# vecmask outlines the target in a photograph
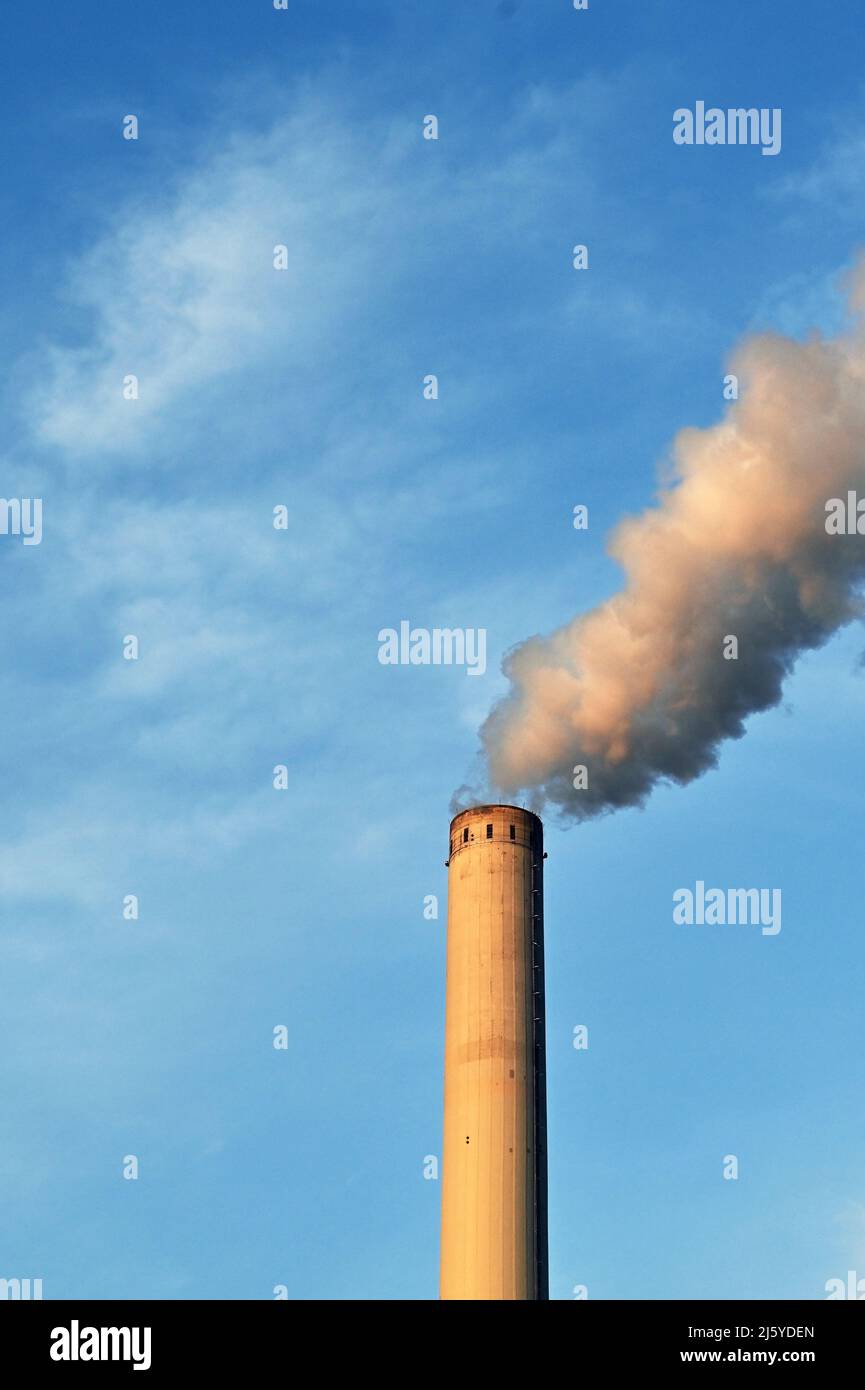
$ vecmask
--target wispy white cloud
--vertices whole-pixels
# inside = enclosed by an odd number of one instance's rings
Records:
[[[329,101],[307,94],[266,132],[242,130],[202,155],[155,198],[142,196],[121,206],[92,249],[69,266],[63,296],[76,340],[41,345],[37,381],[25,396],[25,409],[37,438],[93,466],[95,455],[133,458],[165,425],[168,412],[192,412],[209,382],[278,363],[288,396],[358,351],[357,324],[383,324],[391,303],[406,317],[405,283],[421,294],[429,258],[448,259],[457,277],[472,241],[494,267],[503,249],[546,234],[544,217],[579,185],[584,207],[600,201],[588,146],[581,167],[574,168],[573,143],[566,137],[575,108],[586,122],[600,122],[615,101],[616,83],[588,77],[570,88],[532,88],[478,148],[451,126],[438,144],[422,140],[420,114],[367,129],[336,92]],[[219,412],[244,416],[243,394],[237,384],[219,401]],[[123,381],[131,373],[139,379],[139,399],[123,399]],[[287,270],[274,270],[273,249],[287,247]],[[563,257],[572,228],[562,225]]]
[[[241,848],[252,836],[278,824],[281,807],[264,779],[260,790],[240,795],[217,794],[191,804],[183,800],[167,813],[164,805],[155,809],[152,798],[145,804],[121,781],[79,785],[72,795],[34,811],[26,817],[19,833],[0,845],[0,893],[8,902],[61,900],[73,906],[119,910],[118,886],[125,884],[124,892],[152,866],[180,861],[200,867]]]
[[[488,361],[466,361],[457,339],[407,359],[413,297],[426,301],[431,265],[499,283],[501,257],[548,236],[549,218],[580,182],[586,208],[597,193],[588,145],[579,169],[565,132],[576,108],[600,122],[615,100],[615,84],[590,79],[569,89],[533,88],[477,144],[451,126],[436,147],[422,140],[420,115],[367,127],[340,97],[304,94],[265,132],[238,124],[234,135],[191,159],[186,174],[118,209],[93,247],[70,266],[64,292],[70,336],[47,345],[24,404],[34,438],[68,465],[75,490],[55,497],[39,583],[49,611],[94,623],[88,655],[54,688],[50,719],[65,726],[72,745],[101,746],[106,767],[34,793],[34,811],[0,854],[0,884],[12,898],[58,896],[83,905],[99,901],[125,863],[214,856],[260,832],[273,806],[256,798],[273,762],[305,757],[318,739],[349,743],[357,704],[378,677],[374,634],[407,614],[393,604],[445,603],[444,622],[488,626],[491,594],[470,613],[455,612],[472,597],[464,586],[419,584],[410,558],[441,518],[488,519],[501,504],[499,481],[516,462],[477,444],[472,422],[480,399],[492,406],[503,386]],[[446,380],[439,418],[420,411],[420,379],[431,358]],[[196,771],[229,767],[235,798],[217,788],[202,797]],[[9,594],[7,617],[27,622],[33,593]],[[505,311],[512,324],[529,323],[528,305],[512,293]],[[123,661],[120,640],[129,633],[141,639],[139,661]],[[346,400],[340,375],[349,363],[364,389]],[[140,378],[140,400],[124,401],[120,385],[129,372]],[[273,531],[272,507],[289,506],[289,531]],[[430,681],[418,693],[418,710],[443,698]],[[274,245],[288,247],[288,271],[273,269]],[[245,456],[232,455],[224,437],[246,442]],[[182,768],[188,787],[162,788]],[[465,681],[452,696],[456,705],[473,695]],[[572,227],[562,222],[562,255],[566,257]],[[352,661],[352,698],[345,691],[347,662]],[[592,312],[611,317],[597,295]],[[258,382],[250,410],[250,373]]]
[[[376,242],[368,234],[378,224],[395,228],[400,213],[393,171],[383,170],[373,181],[365,180],[350,125],[337,130],[319,122],[320,113],[308,110],[280,122],[268,135],[240,138],[191,171],[178,187],[152,207],[144,200],[124,206],[95,247],[72,268],[66,296],[88,325],[84,346],[48,345],[45,383],[35,390],[28,404],[41,440],[77,452],[129,449],[148,437],[144,427],[209,381],[266,360],[276,352],[287,373],[305,363],[325,338],[338,329],[341,309],[347,311],[363,283]],[[124,400],[121,387],[128,373],[139,377],[139,400]],[[274,270],[273,247],[288,247],[288,269]]]

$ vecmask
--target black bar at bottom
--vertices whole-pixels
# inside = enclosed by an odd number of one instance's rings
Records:
[[[4,1367],[15,1366],[15,1383],[28,1384],[47,1373],[49,1385],[55,1378],[130,1374],[143,1384],[190,1371],[196,1387],[224,1381],[232,1372],[256,1373],[250,1384],[260,1384],[265,1375],[290,1372],[290,1379],[319,1380],[341,1363],[357,1378],[374,1367],[411,1380],[414,1361],[405,1348],[423,1346],[422,1362],[426,1380],[440,1355],[445,1375],[453,1345],[450,1334],[463,1334],[461,1362],[465,1371],[474,1347],[483,1346],[487,1373],[498,1346],[508,1372],[515,1345],[527,1349],[526,1336],[542,1339],[532,1345],[574,1369],[591,1366],[597,1371],[641,1370],[648,1373],[705,1366],[803,1366],[825,1377],[855,1363],[865,1327],[861,1311],[840,1301],[744,1301],[740,1302],[558,1301],[540,1308],[535,1303],[487,1305],[462,1313],[457,1303],[376,1302],[275,1301],[79,1302],[0,1302],[0,1335]]]

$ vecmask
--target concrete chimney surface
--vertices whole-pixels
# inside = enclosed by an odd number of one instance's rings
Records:
[[[441,1297],[445,1299],[517,1300],[546,1298],[546,1175],[543,959],[543,827],[537,815],[517,807],[486,804],[459,813],[451,822],[448,895],[444,1132],[442,1178]]]

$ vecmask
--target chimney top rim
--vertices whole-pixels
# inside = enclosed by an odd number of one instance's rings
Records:
[[[463,816],[472,816],[495,811],[517,812],[542,827],[543,823],[538,815],[527,808],[509,803],[483,803],[466,807],[455,815],[450,822],[452,828]]]

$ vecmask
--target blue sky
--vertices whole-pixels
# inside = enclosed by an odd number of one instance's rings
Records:
[[[841,279],[865,240],[865,128],[857,4],[747,5],[511,3],[322,3],[105,6],[81,0],[74,6],[7,7],[2,122],[4,496],[44,498],[42,545],[2,536],[2,980],[0,1277],[42,1277],[46,1298],[272,1298],[435,1298],[440,1185],[423,1179],[424,1156],[440,1153],[448,799],[472,767],[479,725],[502,690],[501,654],[613,594],[620,574],[603,547],[610,526],[650,504],[675,431],[719,418],[725,359],[745,332],[771,327],[798,337],[842,322]],[[590,1298],[822,1297],[826,1280],[865,1268],[860,797],[863,782],[861,632],[850,629],[799,663],[780,709],[758,716],[699,783],[656,791],[647,807],[565,830],[548,823],[547,903],[551,1297],[587,1284]],[[488,629],[488,673],[379,665],[377,632],[401,621]],[[671,113],[696,103],[783,108],[783,152],[675,147]],[[694,882],[781,887],[783,930],[675,928],[672,892]],[[574,243],[590,246],[589,271],[571,269]],[[121,399],[124,374],[140,376],[140,400]],[[722,1181],[722,1157],[739,1156],[739,1181]],[[439,116],[439,141],[420,138],[425,114]],[[289,246],[289,271],[272,270],[274,244]],[[140,660],[121,659],[127,633],[140,637]],[[122,920],[122,899],[139,895],[139,921]],[[139,116],[140,139],[121,139],[125,114]],[[121,1178],[125,1154],[140,1158],[138,1182]],[[578,502],[591,509],[587,533],[570,524]],[[439,375],[440,400],[424,401],[421,381]],[[589,1026],[589,1051],[571,1047],[575,1025]],[[439,921],[422,916],[429,893],[440,896]],[[271,786],[276,763],[289,768],[287,791]],[[273,1050],[274,1026],[288,1027],[288,1050]],[[271,526],[277,504],[289,508],[288,530]]]

